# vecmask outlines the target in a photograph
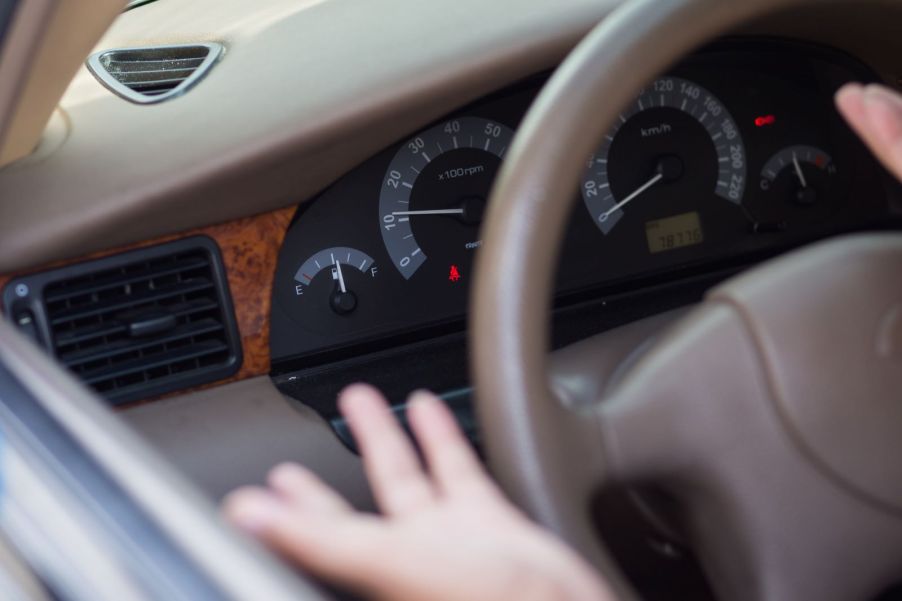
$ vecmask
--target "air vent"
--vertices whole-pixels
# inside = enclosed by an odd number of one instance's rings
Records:
[[[88,68],[103,85],[118,95],[132,102],[143,104],[158,103],[181,95],[199,82],[222,55],[223,49],[222,45],[214,43],[105,50],[93,55],[87,61]]]
[[[49,350],[75,374],[114,404],[129,402],[226,378],[236,372],[241,362],[241,350],[231,302],[218,248],[210,238],[196,237],[19,279],[9,284],[4,291],[5,310],[15,323]]]

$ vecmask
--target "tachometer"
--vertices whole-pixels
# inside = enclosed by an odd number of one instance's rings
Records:
[[[699,211],[709,199],[717,199],[735,205],[742,203],[746,185],[746,153],[741,134],[733,118],[720,100],[702,86],[678,77],[666,77],[654,81],[621,117],[590,162],[582,186],[583,200],[597,227],[607,236],[627,215],[638,214],[637,225],[647,225],[654,220]]]
[[[475,250],[480,246],[478,232],[488,195],[497,171],[513,136],[513,131],[505,125],[482,118],[464,117],[444,122],[420,133],[403,144],[392,160],[385,175],[379,201],[379,225],[384,243],[393,264],[405,279],[409,279],[430,261],[435,276],[452,277],[468,270]]]

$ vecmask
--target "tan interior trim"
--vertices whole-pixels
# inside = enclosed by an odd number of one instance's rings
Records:
[[[290,402],[275,386],[269,377],[260,377],[125,410],[119,414],[168,459],[213,499],[219,499],[239,486],[262,483],[271,467],[285,461],[296,461],[311,469],[359,509],[373,512],[375,508],[359,457],[343,446],[329,425],[313,410],[296,401]]]
[[[46,125],[73,76],[82,64],[83,59],[124,6],[123,0],[92,0],[86,3],[78,0],[24,0],[19,3],[0,61],[0,130],[2,134],[0,145],[0,167],[29,154],[36,148]]]

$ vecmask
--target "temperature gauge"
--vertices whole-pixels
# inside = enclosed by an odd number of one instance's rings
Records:
[[[837,171],[836,166],[828,153],[814,146],[797,145],[783,149],[771,157],[763,167],[760,177],[760,188],[767,201],[753,208],[755,218],[762,223],[780,224],[784,228],[803,223],[815,223],[828,219],[837,209],[841,196],[834,181]]]

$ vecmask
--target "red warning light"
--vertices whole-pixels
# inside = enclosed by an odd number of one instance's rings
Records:
[[[448,279],[452,282],[457,282],[461,279],[461,275],[459,270],[456,265],[451,265],[450,267]]]
[[[764,127],[769,125],[773,125],[776,121],[775,115],[763,115],[765,116],[760,116],[755,119],[755,125],[760,128],[760,127]]]

